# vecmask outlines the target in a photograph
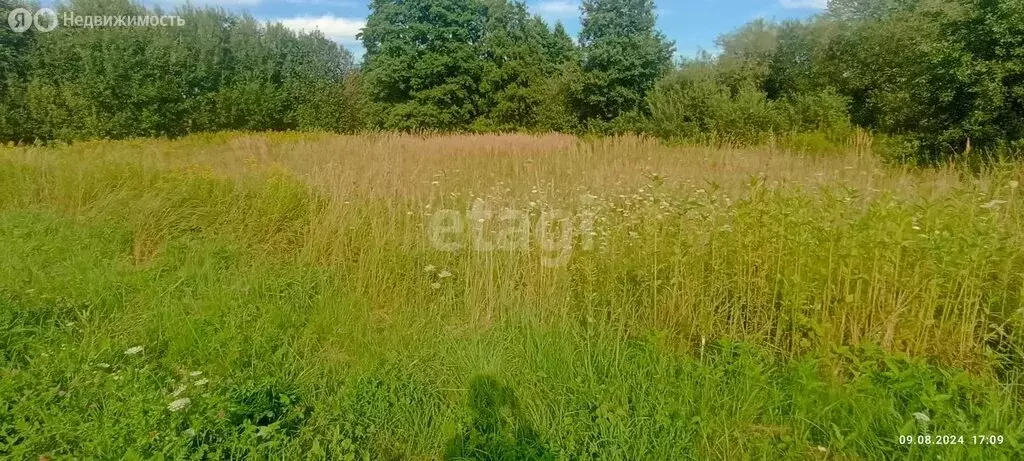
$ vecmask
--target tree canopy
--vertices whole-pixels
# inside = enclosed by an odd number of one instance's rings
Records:
[[[373,0],[361,38],[366,53],[358,66],[349,51],[317,32],[299,32],[217,8],[180,6],[172,13],[185,19],[183,27],[62,27],[47,33],[0,28],[0,141],[67,140],[179,135],[214,130],[316,130],[491,131],[640,132],[662,137],[757,142],[786,133],[815,133],[838,140],[856,126],[897,139],[903,159],[931,161],[973,148],[995,153],[1020,153],[1024,144],[1024,3],[1014,0],[831,0],[826,11],[808,19],[777,23],[758,19],[719,37],[716,52],[673,60],[674,44],[657,30],[654,0],[584,0],[580,6],[581,32],[572,38],[561,23],[548,24],[517,0]],[[59,7],[79,14],[168,14],[127,0],[73,0]],[[18,5],[10,0],[0,0],[2,16]]]

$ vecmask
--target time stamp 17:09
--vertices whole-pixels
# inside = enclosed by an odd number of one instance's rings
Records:
[[[900,435],[898,439],[900,445],[963,445],[967,444],[976,445],[999,445],[1003,444],[1005,440],[1003,435],[982,434],[970,435],[934,435],[921,434],[917,435]]]

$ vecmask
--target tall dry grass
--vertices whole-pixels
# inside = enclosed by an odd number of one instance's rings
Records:
[[[723,337],[755,341],[790,355],[817,348],[866,343],[973,367],[989,363],[993,353],[1019,358],[1024,259],[1018,167],[1003,166],[972,177],[954,166],[919,171],[885,165],[861,149],[837,156],[798,155],[769,149],[667,146],[650,139],[627,137],[586,140],[560,135],[469,135],[438,137],[399,135],[332,136],[229,134],[190,137],[183,140],[80,144],[60,149],[3,150],[6,175],[21,186],[4,188],[4,205],[45,203],[75,214],[101,213],[105,203],[128,203],[125,219],[138,219],[132,255],[141,265],[177,233],[217,226],[275,257],[338,269],[346,286],[369,300],[380,318],[432,317],[455,328],[484,329],[504,317],[556,325],[563,322],[600,325],[602,333],[624,338],[658,333],[667,344],[686,349]],[[535,220],[545,208],[580,213],[584,195],[598,216],[592,235],[579,235],[570,261],[561,267],[543,267],[534,241],[527,251],[438,251],[427,238],[432,215],[442,208],[463,212],[479,201],[494,209],[511,208],[527,211]],[[227,188],[256,181],[279,185],[231,203],[211,204]],[[428,266],[449,268],[453,275],[440,290],[421,272]],[[182,184],[166,178],[215,178],[213,189],[175,189]],[[501,232],[494,220],[484,224],[484,233]],[[583,237],[594,239],[590,251],[578,245]]]
[[[457,459],[476,452],[504,459],[955,459],[1018,459],[1021,451],[1020,394],[1007,386],[1021,383],[1023,260],[1019,165],[996,165],[976,175],[957,167],[910,169],[881,164],[863,139],[846,153],[808,155],[773,149],[668,146],[642,138],[581,139],[565,136],[488,135],[435,137],[225,133],[180,139],[82,143],[64,147],[0,149],[0,457],[169,457],[341,459]],[[556,209],[573,219],[569,254],[537,229]],[[464,219],[464,230],[445,237],[462,248],[447,252],[434,238],[440,215]],[[905,442],[924,434],[965,434],[962,446],[921,446]],[[483,251],[519,224],[526,218],[527,245]],[[999,445],[974,444],[970,436],[999,437]]]

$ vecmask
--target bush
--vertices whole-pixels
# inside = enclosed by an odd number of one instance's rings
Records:
[[[853,125],[848,114],[848,99],[840,95],[830,88],[823,91],[797,94],[786,99],[785,104],[790,119],[789,123],[792,131],[801,132],[823,132],[830,141],[845,140],[853,130]]]
[[[712,121],[716,118],[719,108],[728,104],[730,99],[728,89],[707,75],[690,73],[684,70],[675,72],[662,79],[652,91],[648,99],[650,113],[648,130],[655,136],[665,139],[680,138],[693,139],[713,130]]]
[[[550,131],[566,133],[572,133],[580,131],[580,123],[571,105],[570,96],[573,91],[574,86],[578,81],[578,65],[567,64],[562,68],[558,75],[553,76],[544,81],[540,90],[542,95],[536,116],[536,129],[543,131]]]
[[[803,148],[821,144],[833,145],[847,140],[853,128],[847,113],[847,100],[831,90],[802,94],[780,99],[772,99],[752,83],[743,84],[732,91],[715,69],[706,63],[688,64],[662,80],[652,92],[648,100],[651,115],[646,122],[648,132],[662,139],[712,140],[743,144],[765,143],[774,135],[788,135],[796,133],[818,133],[820,139],[810,142],[810,136],[786,136]]]

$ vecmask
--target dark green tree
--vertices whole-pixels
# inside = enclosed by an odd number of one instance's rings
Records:
[[[715,42],[721,50],[718,61],[721,78],[724,82],[736,94],[740,88],[747,86],[762,87],[768,75],[772,58],[776,53],[778,27],[762,19],[758,19],[744,25],[737,30],[721,36]]]
[[[457,130],[467,129],[480,113],[480,83],[485,67],[480,45],[486,24],[485,7],[479,0],[373,0],[367,24],[360,36],[366,50],[363,74],[372,103],[375,124],[384,128],[409,130],[424,129]]]
[[[537,110],[544,96],[538,89],[547,74],[556,69],[547,60],[545,45],[551,40],[547,26],[536,18],[531,18],[523,2],[510,2],[506,0],[489,0],[486,4],[487,21],[482,44],[484,68],[480,86],[482,116],[476,124],[476,129],[508,131],[533,128],[537,122]]]
[[[26,97],[27,88],[26,81],[28,75],[29,55],[33,48],[35,35],[32,30],[21,33],[17,33],[7,26],[6,21],[10,12],[17,6],[8,0],[0,0],[0,141],[26,141],[31,139]]]
[[[837,63],[828,60],[829,46],[839,24],[834,20],[827,18],[817,18],[809,21],[786,21],[777,26],[776,43],[774,52],[770,59],[768,70],[763,86],[769,97],[775,99],[820,90],[824,88],[833,87],[842,74],[838,69]]]
[[[580,44],[582,52],[582,79],[574,99],[579,115],[583,120],[603,122],[610,121],[623,114],[642,110],[645,97],[656,81],[670,69],[674,44],[666,39],[655,27],[656,19],[653,0],[585,0],[582,5],[582,30],[580,36]]]
[[[547,38],[545,45],[545,50],[547,54],[547,62],[551,65],[557,68],[569,61],[579,61],[580,57],[580,51],[566,30],[561,21],[557,21]]]
[[[1020,143],[1022,132],[1019,115],[1022,56],[1021,24],[1024,20],[1024,8],[1019,3],[995,0],[956,0],[945,2],[918,0],[837,0],[830,5],[830,16],[840,21],[839,31],[829,44],[828,61],[821,66],[835,69],[834,86],[851,98],[853,118],[859,124],[904,137],[910,141],[910,153],[918,160],[931,161],[965,151],[970,147],[984,151],[1001,151]]]
[[[3,92],[4,118],[17,116],[20,135],[6,121],[0,131],[3,140],[120,138],[144,136],[177,136],[192,132],[231,129],[262,130],[306,129],[348,130],[340,124],[346,76],[354,70],[350,53],[318,33],[296,33],[278,24],[261,24],[250,16],[231,14],[222,10],[185,6],[172,13],[185,19],[182,27],[60,27],[46,34],[24,35],[31,40],[27,57],[14,64],[4,81],[12,81],[12,91]],[[58,15],[71,10],[77,15],[153,15],[168,14],[127,1],[74,0],[59,10]]]

